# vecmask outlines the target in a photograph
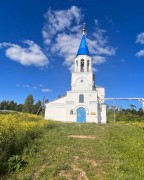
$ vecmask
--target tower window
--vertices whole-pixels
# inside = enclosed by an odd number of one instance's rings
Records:
[[[81,62],[81,72],[84,72],[84,59],[82,59]]]
[[[85,95],[81,94],[79,96],[79,103],[84,103],[84,96]]]
[[[89,72],[89,65],[90,63],[88,59],[87,64],[87,72]]]
[[[78,70],[78,60],[76,60],[76,73]]]

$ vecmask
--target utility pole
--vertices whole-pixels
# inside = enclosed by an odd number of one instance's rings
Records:
[[[115,109],[114,102],[114,98],[113,100],[113,109],[114,115],[113,113],[114,117],[114,124],[115,122]]]

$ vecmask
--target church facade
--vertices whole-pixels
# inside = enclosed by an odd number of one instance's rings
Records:
[[[106,106],[104,103],[105,91],[106,90],[102,87],[95,86],[95,75],[93,74],[92,67],[92,59],[89,52],[86,40],[85,33],[85,28],[83,27],[82,31],[83,33],[81,41],[76,57],[74,61],[74,71],[72,72],[71,81],[71,91],[67,91],[66,96],[62,97],[50,102],[46,103],[45,112],[45,119],[68,122],[76,122],[80,123],[89,122],[100,123],[105,124],[106,122]]]

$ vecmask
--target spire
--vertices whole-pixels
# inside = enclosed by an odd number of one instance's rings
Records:
[[[76,56],[81,55],[90,55],[89,52],[88,47],[86,42],[85,33],[85,24],[84,22],[82,29],[82,34],[83,34],[79,48]]]

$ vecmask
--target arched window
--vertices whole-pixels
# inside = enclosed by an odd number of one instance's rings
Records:
[[[79,96],[79,103],[84,103],[84,96],[85,95],[81,94]]]
[[[81,72],[84,72],[84,59],[81,59]]]

